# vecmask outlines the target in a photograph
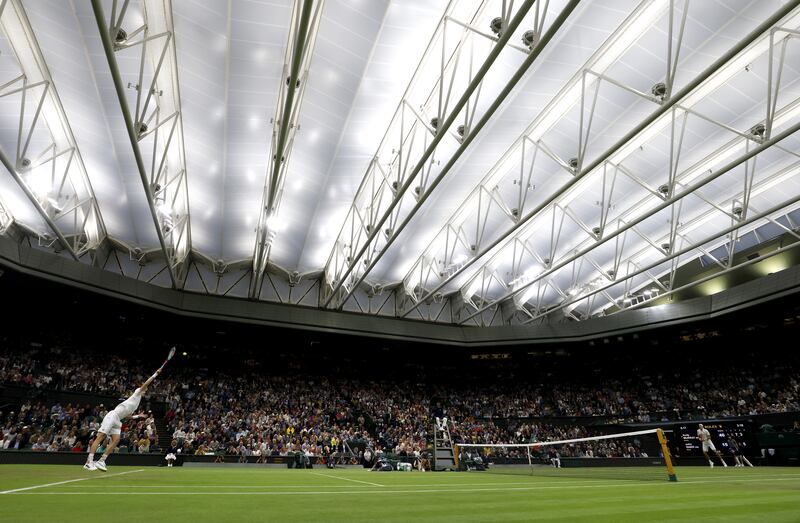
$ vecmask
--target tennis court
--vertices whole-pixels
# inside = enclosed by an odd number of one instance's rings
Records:
[[[441,521],[688,521],[746,521],[795,522],[800,520],[800,469],[771,467],[750,469],[686,467],[678,470],[678,483],[639,477],[640,472],[632,469],[630,479],[595,478],[587,468],[580,477],[565,469],[564,477],[496,474],[479,472],[465,473],[378,473],[357,469],[328,469],[294,470],[270,468],[142,468],[110,467],[108,473],[89,472],[75,466],[27,466],[7,465],[0,467],[0,521],[19,522],[108,520],[117,522],[166,521],[184,522],[217,521],[406,521],[413,518]]]

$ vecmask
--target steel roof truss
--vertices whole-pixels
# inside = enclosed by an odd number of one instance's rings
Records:
[[[679,105],[670,109],[669,122],[670,127],[669,136],[670,143],[669,148],[669,179],[666,185],[666,191],[660,191],[662,200],[671,200],[674,193],[678,162],[680,156],[686,122],[689,112],[686,107]],[[668,252],[675,247],[675,233],[680,218],[679,214],[680,208],[671,207],[670,211],[671,215],[669,220],[671,225],[669,238],[665,245]],[[724,129],[729,130],[727,126],[702,115],[697,111],[693,110],[691,114],[698,116],[719,126]],[[748,145],[757,138],[751,134],[750,136],[734,130],[739,135],[746,139]],[[676,116],[678,110],[685,111],[679,131]],[[652,215],[652,213],[647,213],[637,218],[636,223]],[[502,250],[494,255],[494,259],[501,255]],[[627,224],[622,227],[627,228],[632,224]]]
[[[478,99],[481,95],[483,77],[534,3],[527,0],[503,28],[497,40],[490,39],[490,50],[478,71],[473,66],[481,61],[474,56],[473,36],[483,37],[461,24],[457,43],[454,48],[448,47],[447,31],[449,11],[441,20],[425,54],[401,101],[376,155],[380,159],[388,153],[390,165],[399,165],[395,158],[403,158],[407,165],[410,157],[419,158],[405,180],[397,180],[394,198],[384,203],[382,216],[362,243],[350,247],[352,261],[345,267],[333,267],[330,262],[335,253],[335,248],[326,265],[327,282],[325,306],[335,300],[335,307],[343,306],[354,288],[358,286],[450,168],[455,159],[465,147],[474,137],[494,109],[488,109],[474,129],[468,124],[475,118]],[[424,100],[415,118],[425,113],[433,115],[430,126],[418,125],[428,131],[435,128],[435,133],[418,156],[403,152],[404,136],[400,137],[401,151],[391,150],[390,142],[397,126],[402,123],[405,109],[415,97]],[[432,58],[433,49],[440,41],[442,46],[439,61],[439,75],[431,91],[426,94],[416,92],[415,88],[421,79],[417,75],[428,58]],[[451,136],[452,126],[461,115],[465,122],[454,137],[454,142],[447,142],[443,149],[456,147],[456,151],[444,168],[438,169],[435,180],[429,186],[428,179],[432,174],[432,163],[436,158],[435,151],[445,136]],[[403,212],[405,218],[398,228],[390,228],[391,233],[385,240],[378,235],[378,230],[393,214],[395,223],[400,220],[401,201],[420,172],[424,175],[408,200],[411,210]],[[452,109],[450,103],[455,87],[457,74],[466,74],[469,84]],[[365,259],[366,268],[362,269],[358,263],[376,238],[378,245]],[[360,194],[369,186],[363,182],[354,203],[358,203]],[[465,47],[469,47],[469,60],[461,60]],[[350,290],[341,294],[338,290],[348,282]],[[346,223],[354,213],[351,207]],[[476,11],[476,16],[484,7],[484,3]],[[416,122],[408,132],[415,132]],[[341,235],[336,243],[341,243]]]
[[[758,220],[764,219],[784,208],[795,204],[800,198],[793,197],[785,202],[766,211],[744,219],[731,219],[733,225],[719,232],[713,233],[698,241],[689,241],[688,233],[676,231],[676,237],[686,240],[690,245],[677,247],[667,250],[658,249],[657,243],[645,237],[649,247],[661,251],[661,256],[655,261],[635,270],[616,275],[616,281],[590,292],[594,293],[611,288],[622,280],[627,281],[668,261],[672,262],[693,251],[706,255],[707,249],[699,248],[719,238],[725,238],[727,244],[735,243],[736,231]],[[750,161],[759,153],[769,148],[771,141],[784,139],[800,130],[800,121],[758,147],[747,152],[718,171],[695,183],[691,189],[675,195],[667,202],[661,205],[661,210],[694,193],[700,187]],[[800,163],[796,163],[776,174],[783,176],[787,173],[800,176]],[[710,206],[709,212],[722,214],[730,218],[730,213],[724,210],[724,203]],[[645,218],[632,221],[613,234],[618,235],[620,230],[632,230],[638,234],[635,226]],[[727,271],[733,267],[731,260],[733,257],[730,253],[727,260],[715,260]],[[552,309],[548,313],[587,297],[583,295],[576,299],[565,302]],[[707,215],[701,215],[683,226],[688,227],[703,219]],[[670,276],[674,278],[674,272],[678,265],[677,262],[671,267]],[[572,260],[568,259],[559,262],[556,270]],[[643,251],[639,251],[628,258],[632,260],[641,255]],[[741,201],[742,197],[741,193],[729,201]],[[771,178],[763,181],[762,185],[774,183]],[[671,284],[668,291],[671,294],[677,290]]]
[[[275,115],[272,119],[273,129],[271,140],[268,168],[259,215],[253,259],[253,276],[250,283],[249,296],[254,299],[260,292],[263,276],[267,268],[273,243],[277,235],[280,207],[283,200],[283,189],[295,136],[299,126],[299,117],[312,59],[314,47],[325,0],[296,0],[294,6],[292,20],[289,32]]]
[[[523,233],[528,227],[531,219],[546,211],[547,207],[553,202],[558,201],[575,194],[573,187],[584,178],[608,161],[616,163],[633,149],[637,136],[644,137],[649,128],[654,130],[668,122],[671,115],[664,118],[665,113],[673,108],[681,100],[689,100],[683,104],[691,107],[701,97],[701,93],[708,93],[728,77],[713,74],[727,66],[738,56],[742,55],[749,45],[759,41],[759,53],[761,48],[765,46],[765,32],[769,31],[773,25],[791,13],[797,6],[797,1],[783,6],[758,27],[699,75],[685,85],[680,92],[669,98],[664,97],[661,101],[660,107],[613,146],[586,165],[576,165],[575,176],[558,191],[554,193],[517,223],[470,259],[456,272],[436,285],[429,293],[437,292],[489,251],[501,245],[507,245],[508,239],[516,234]],[[669,197],[674,187],[669,187],[664,197]],[[669,69],[674,71],[674,64],[668,64]],[[676,162],[671,165],[673,174]],[[670,149],[674,155],[674,144]],[[404,316],[410,309],[400,314]],[[767,45],[764,53],[770,49]],[[654,89],[654,95],[660,93]],[[674,2],[670,7],[674,10]],[[672,41],[671,34],[668,41]]]
[[[4,0],[0,5],[2,28],[11,46],[20,74],[0,86],[0,97],[20,97],[15,150],[13,161],[1,150],[0,159],[42,218],[54,236],[49,233],[37,232],[40,246],[54,246],[55,241],[76,260],[99,246],[106,237],[106,231],[85,166],[48,68],[22,4],[19,0]],[[49,141],[36,156],[29,153],[36,133],[38,143],[45,137]],[[0,220],[0,228],[5,230],[12,221],[8,209],[2,211],[6,221]],[[65,219],[68,215],[73,217],[71,226]],[[33,108],[29,102],[29,97],[33,98]],[[31,108],[33,115],[27,114]]]
[[[176,52],[170,0],[141,0],[141,12],[144,22],[129,33],[123,27],[130,17],[130,0],[124,0],[120,7],[117,0],[113,0],[110,19],[105,18],[100,0],[92,0],[92,6],[140,178],[165,262],[174,288],[182,288],[189,271],[189,255],[191,251],[191,223]],[[123,83],[116,54],[138,52],[138,69],[135,82]],[[142,153],[145,147],[149,147],[150,163],[149,168]],[[125,89],[135,91],[135,100],[131,101]]]

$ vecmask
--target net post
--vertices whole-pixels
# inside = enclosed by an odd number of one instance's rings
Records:
[[[460,470],[459,463],[459,444],[454,442],[453,446],[454,458],[455,470],[458,471]]]
[[[669,481],[676,482],[677,478],[673,465],[669,451],[667,443],[666,438],[662,429],[658,428],[656,431],[657,437],[661,448],[668,474]]]
[[[531,453],[531,445],[527,445],[526,448],[528,461],[531,475],[533,475],[534,469],[533,469]]]

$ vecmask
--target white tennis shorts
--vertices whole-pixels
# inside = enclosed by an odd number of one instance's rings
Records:
[[[99,432],[101,432],[107,435],[121,435],[121,427],[122,423],[117,414],[117,413],[113,411],[108,412],[103,419]]]
[[[706,440],[702,442],[702,446],[703,452],[707,452],[710,450],[714,451],[718,450],[715,447],[715,446],[711,440]]]

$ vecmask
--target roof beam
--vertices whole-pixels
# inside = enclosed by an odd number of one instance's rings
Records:
[[[171,0],[142,0],[143,25],[132,29],[123,27],[131,23],[125,14],[130,14],[130,0],[123,0],[117,15],[118,1],[113,0],[111,18],[105,18],[101,0],[92,0],[93,10],[135,160],[162,252],[166,262],[173,288],[182,288],[188,269],[188,260],[191,249],[191,231],[185,154]],[[135,92],[135,102],[129,100],[116,57],[118,52],[139,53],[138,79],[127,86]],[[151,148],[150,166],[146,166],[143,147]]]
[[[254,299],[259,297],[264,273],[267,269],[271,248],[277,231],[282,194],[294,138],[298,125],[299,116],[324,2],[324,0],[295,0],[275,115],[273,119],[273,128],[268,169],[257,229],[253,260],[253,268],[248,297]]]
[[[623,224],[613,232],[599,240],[597,244],[605,243],[622,235],[629,230],[633,229],[640,223],[660,211],[668,209],[688,196],[693,194],[701,188],[772,147],[800,130],[800,121],[769,139],[740,157],[698,181],[679,193],[674,194],[648,212],[629,222]],[[488,304],[479,308],[464,321],[478,315],[491,305],[508,299],[523,291],[540,279],[548,276],[572,262],[591,252],[596,246],[595,245],[582,249],[553,265],[543,273],[497,299],[489,300]],[[675,252],[682,254],[695,248],[691,247],[677,251],[672,244],[666,249],[667,260],[676,258]],[[718,236],[715,232],[708,241],[712,240]],[[739,230],[734,225],[730,230]],[[642,269],[635,274],[639,274],[647,269]],[[626,279],[634,275],[629,274]],[[660,264],[665,260],[659,260]],[[708,243],[705,241],[698,244]]]
[[[447,46],[446,29],[453,19],[449,7],[442,18],[385,134],[373,161],[364,177],[326,266],[325,307],[336,299],[336,307],[342,307],[391,244],[437,186],[525,72],[547,42],[541,42],[545,14],[538,16],[540,7],[536,4],[538,25],[526,34],[530,39],[530,52],[515,75],[482,116],[477,125],[473,125],[484,77],[535,3],[526,0],[514,14],[509,6],[502,14],[497,39],[489,38],[463,24],[454,24],[461,33],[456,45]],[[439,74],[432,86],[421,85],[419,72],[431,56],[430,51],[440,43],[441,47]],[[486,38],[489,51],[481,61],[473,57],[471,39]],[[462,89],[455,80],[459,66],[467,72],[467,82],[459,99],[450,107],[451,96]],[[558,28],[579,2],[569,2],[552,26]],[[440,169],[434,169],[435,151],[450,160]],[[421,173],[421,179],[405,205],[400,205],[408,190]],[[460,61],[462,49],[470,49],[470,57]],[[483,2],[472,17],[477,18],[486,7]],[[427,113],[434,115],[428,123],[420,116]],[[452,130],[457,119],[462,119],[464,123]],[[454,138],[443,143],[445,136]],[[401,214],[404,219],[399,229]],[[364,256],[371,246],[373,251]],[[383,228],[388,219],[389,227]],[[402,211],[410,205],[410,211]]]
[[[13,223],[14,219],[10,212],[7,209],[1,199],[0,201],[0,234],[4,234]]]
[[[693,256],[684,259],[684,263],[701,255],[708,256],[723,269],[731,268],[736,251],[734,247],[741,236],[757,228],[757,224],[747,228],[753,221],[748,219],[752,213],[760,212],[750,204],[752,198],[765,193],[773,188],[800,176],[800,160],[767,176],[761,176],[759,183],[754,183],[756,163],[755,158],[745,162],[744,191],[718,198],[716,202],[695,192],[693,196],[700,198],[706,206],[707,210],[691,218],[682,218],[676,230],[675,236],[680,240],[674,249],[678,254],[673,253],[665,257],[659,255],[654,263],[648,263],[647,256],[653,252],[646,245],[628,258],[637,267],[636,271],[616,275],[614,283],[573,298],[569,302],[559,305],[556,309],[573,304],[592,294],[612,287],[621,281],[629,280],[668,261],[676,262],[680,256],[691,253]],[[699,241],[688,236],[695,231],[702,231],[707,222],[716,218],[730,219],[732,226],[724,230],[725,234],[712,234]],[[800,98],[791,105],[794,111],[778,111],[774,121],[780,121],[779,127],[784,127],[787,114],[794,112],[795,121],[800,113]],[[766,216],[760,216],[792,235],[800,238],[795,231],[770,218],[778,209],[767,211]],[[726,246],[727,261],[720,260],[710,252],[721,246]],[[652,242],[657,245],[663,241],[675,242],[668,237],[663,235]],[[671,282],[669,287],[664,289],[666,294],[659,294],[658,298],[670,294],[678,290],[671,287]],[[794,205],[797,201],[789,200],[783,207]],[[617,304],[617,299],[609,298],[608,304]],[[637,262],[646,263],[644,269],[639,268]],[[731,238],[724,235],[731,232],[735,233]],[[670,278],[675,269],[674,264],[670,271]],[[771,148],[778,148],[777,144],[773,143]],[[680,184],[682,190],[686,190],[684,185]],[[684,243],[690,244],[688,248],[684,247]],[[626,294],[619,302],[628,297]]]
[[[744,220],[733,220],[731,226],[709,234],[698,240],[694,240],[662,258],[627,274],[620,280],[593,290],[589,293],[569,299],[543,313],[534,315],[521,323],[526,324],[554,312],[578,303],[598,293],[602,293],[608,296],[607,290],[621,281],[630,279],[643,274],[649,274],[650,270],[668,261],[676,260],[695,251],[705,254],[702,246],[718,240],[724,243],[730,242],[729,235],[734,234],[740,236],[750,230],[754,230],[765,223],[776,223],[773,216],[785,215],[795,209],[800,201],[800,195],[796,195],[764,211],[751,214]],[[747,265],[760,262],[769,257],[797,247],[797,243],[789,243],[750,260],[735,264],[731,255],[726,264],[721,264],[721,270],[712,273],[698,280],[693,281],[679,287],[667,288],[662,292],[646,295],[644,300],[628,305],[619,306],[623,299],[617,300],[610,297],[605,305],[600,306],[616,305],[620,308],[611,314],[641,307],[656,299],[661,299],[686,289],[700,284]],[[797,232],[778,225],[793,236],[798,237]],[[796,165],[792,171],[792,175],[797,176],[799,171]],[[795,133],[800,127],[799,123],[795,128]]]
[[[668,287],[658,297],[671,294],[677,290],[672,287],[672,282],[679,258],[690,252],[692,257],[684,257],[681,262],[685,263],[701,255],[708,256],[725,270],[732,264],[738,238],[756,227],[743,227],[751,221],[743,221],[753,212],[758,212],[750,203],[752,198],[762,194],[800,175],[800,162],[796,161],[766,177],[762,176],[759,182],[755,184],[756,158],[744,162],[744,190],[731,195],[722,195],[718,198],[708,198],[695,191],[692,195],[701,200],[707,210],[692,217],[682,217],[673,231],[671,227],[669,233],[655,236],[627,258],[636,267],[635,271],[615,274],[614,281],[599,288],[577,294],[568,301],[559,305],[541,316],[578,302],[595,293],[611,288],[623,281],[628,282],[642,273],[670,261],[672,265],[669,272]],[[704,240],[698,241],[688,236],[695,231],[702,231],[705,225],[716,217],[730,220],[734,229],[726,230],[735,234],[732,238],[712,235]],[[711,172],[703,166],[711,164],[710,159],[716,156],[724,157],[728,151],[735,148],[746,150],[745,138],[739,138],[722,147],[689,169],[684,175],[699,172]],[[772,123],[782,129],[792,120],[797,121],[800,114],[800,98],[773,113]],[[679,255],[664,256],[657,248],[669,242],[672,250],[680,249]],[[722,261],[709,252],[720,246],[726,246],[727,262]],[[618,301],[623,301],[641,285],[626,284],[626,294]],[[655,263],[648,263],[648,256],[654,254],[651,246],[655,246],[659,255]],[[766,219],[796,236],[794,232],[766,215]],[[687,184],[678,179],[676,183],[681,192],[688,190]],[[648,202],[646,197],[632,208],[643,207]],[[771,148],[786,151],[779,144],[773,143]],[[608,304],[617,304],[618,300],[609,296]],[[637,263],[646,263],[645,269],[641,269]],[[647,303],[655,295],[646,297]],[[689,249],[683,247],[685,243],[689,244]],[[626,214],[634,215],[633,211]]]
[[[411,267],[402,281],[414,303],[418,303],[428,284],[456,271],[482,247],[485,234],[475,234],[475,238],[466,238],[474,231],[484,231],[487,222],[498,217],[513,225],[530,206],[528,202],[542,170],[548,168],[555,169],[558,174],[570,176],[574,173],[567,160],[560,158],[541,140],[558,121],[558,117],[578,101],[586,87],[587,71],[596,71],[602,74],[628,49],[633,38],[660,16],[667,6],[667,0],[648,0],[640,4],[620,25],[606,41],[536,117],[514,143],[498,160],[454,213]],[[505,203],[500,193],[490,200],[486,195],[497,193],[497,187],[504,181],[511,181],[517,188],[515,198]],[[452,231],[459,231],[465,239],[457,245],[451,239]],[[519,171],[510,167],[519,162]],[[419,288],[419,293],[409,291]]]
[[[466,149],[478,134],[535,61],[565,22],[579,2],[574,2],[566,6],[544,34],[537,38],[537,42],[530,50],[526,59],[492,103],[475,126],[470,128],[469,134],[463,138],[458,148],[428,187],[424,194],[419,195],[416,203],[403,219],[401,223],[393,228],[393,233],[387,238],[386,242],[371,258],[368,265],[355,282],[340,301],[339,307],[340,309],[354,291],[362,282],[413,218],[438,185],[450,171]]]
[[[694,219],[686,215],[683,205],[684,198],[691,195],[710,207],[710,214],[724,217],[736,222],[747,216],[750,198],[753,193],[753,182],[756,160],[750,151],[751,144],[758,144],[761,152],[771,148],[797,156],[794,152],[779,144],[780,140],[766,140],[754,132],[755,126],[748,133],[728,128],[684,106],[683,102],[675,105],[668,123],[670,140],[669,181],[664,194],[653,195],[648,192],[642,200],[633,205],[617,218],[617,228],[607,235],[605,229],[597,236],[591,235],[571,252],[549,266],[539,277],[546,275],[553,276],[556,271],[579,260],[610,240],[616,239],[615,260],[623,260],[623,248],[628,248],[637,236],[643,241],[642,246],[633,256],[625,256],[625,269],[620,271],[619,263],[615,263],[613,283],[601,286],[604,290],[624,282],[624,298],[629,298],[634,277],[644,274],[655,280],[648,271],[666,262],[670,263],[667,291],[672,288],[677,270],[681,262],[680,257],[668,256],[683,245],[683,235],[698,226],[693,222],[705,223],[709,216],[708,212]],[[682,135],[688,115],[702,118],[732,133],[737,137],[678,175],[677,168],[681,150],[681,140],[674,146],[674,136]],[[731,170],[732,166],[743,165],[745,190],[717,205],[704,197],[698,190]],[[800,114],[800,100],[795,100],[780,108],[773,106],[769,120],[763,123],[763,129],[785,129],[787,125],[796,123]],[[741,55],[734,61],[726,64],[715,73],[716,81],[705,83],[689,96],[687,104],[702,99],[697,93],[710,93],[718,82],[740,71]],[[748,50],[748,62],[765,53],[772,62],[775,47],[774,33],[785,28],[771,28],[768,41],[765,37]],[[666,210],[662,216],[670,226],[665,234],[648,235],[639,230],[638,225]],[[577,297],[594,296],[596,284],[588,283],[573,287],[573,294],[563,302],[574,304]],[[718,165],[738,149],[747,151],[735,164]],[[639,270],[639,263],[645,256],[654,254],[659,261]],[[511,292],[510,297],[516,302],[520,292],[537,279],[535,278]],[[730,250],[727,263],[732,263],[735,238],[729,242]],[[787,23],[800,24],[800,12]],[[564,308],[559,306],[535,317],[540,317]],[[604,280],[604,271],[599,271],[595,282]],[[637,235],[626,241],[626,234],[629,230]],[[723,204],[729,204],[731,212],[720,208]],[[784,132],[779,135],[785,138],[792,134]],[[496,253],[493,258],[501,256],[502,250]],[[738,215],[731,210],[738,206]],[[790,171],[795,172],[797,166],[791,166]],[[694,246],[690,252],[699,246],[691,241]],[[735,234],[739,234],[740,228],[735,228]],[[682,119],[676,116],[683,112]]]
[[[628,155],[648,132],[652,133],[668,125],[669,111],[673,110],[682,99],[685,106],[690,107],[699,99],[703,98],[710,84],[721,81],[717,74],[722,68],[755,42],[759,42],[767,47],[770,28],[788,15],[800,5],[800,1],[794,0],[784,5],[692,80],[678,92],[659,100],[659,107],[607,150],[585,166],[581,159],[581,150],[577,151],[576,157],[578,162],[574,169],[574,176],[557,190],[545,197],[543,201],[524,215],[498,237],[477,251],[472,258],[468,259],[456,270],[427,293],[422,299],[440,290],[491,251],[500,252],[508,242],[528,230],[535,219],[541,216],[556,203],[561,203],[565,206],[565,198],[573,194],[572,189],[583,179],[603,169],[611,161]],[[553,267],[548,267],[543,273],[496,300],[490,300],[476,312],[473,317],[498,302],[508,298],[527,288],[541,277],[552,273]],[[420,302],[413,304],[400,315],[404,316],[418,306]],[[670,189],[667,199],[673,197]]]
[[[20,0],[3,0],[0,6],[0,23],[13,51],[20,70],[20,75],[0,86],[0,98],[20,99],[16,149],[13,160],[0,149],[0,161],[13,177],[64,249],[76,260],[86,253],[98,247],[106,237],[106,229],[81,155],[43,55],[25,11]]]

